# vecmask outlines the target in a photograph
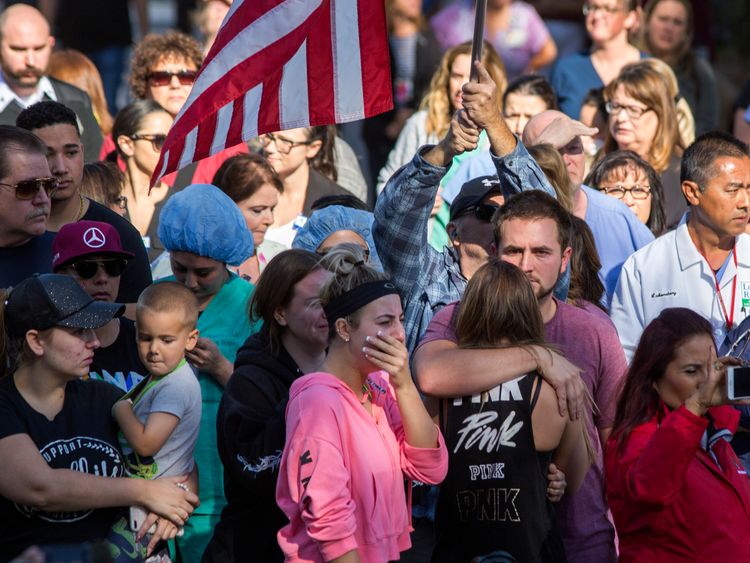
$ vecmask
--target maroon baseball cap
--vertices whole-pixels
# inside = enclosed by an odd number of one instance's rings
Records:
[[[102,222],[85,220],[64,225],[54,238],[52,246],[53,254],[52,266],[55,271],[79,258],[94,255],[107,255],[129,259],[133,257],[133,254],[123,249],[118,231],[110,224]]]

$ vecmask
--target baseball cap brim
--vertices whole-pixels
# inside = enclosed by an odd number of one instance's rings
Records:
[[[70,328],[93,329],[101,327],[108,323],[113,318],[121,316],[125,310],[125,306],[121,304],[98,301],[91,301],[85,307],[57,322],[55,326],[60,326]]]

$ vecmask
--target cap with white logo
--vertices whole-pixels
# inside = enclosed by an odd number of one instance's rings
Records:
[[[133,257],[133,254],[123,249],[118,231],[111,225],[107,223],[94,221],[77,221],[63,226],[57,234],[52,244],[53,256],[53,272],[79,258],[91,255],[109,255],[128,259]]]

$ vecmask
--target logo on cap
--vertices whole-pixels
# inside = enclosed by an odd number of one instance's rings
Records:
[[[106,243],[106,239],[103,233],[99,228],[95,227],[91,227],[84,232],[83,237],[83,241],[88,247],[93,248],[99,248],[103,247]]]
[[[486,178],[485,178],[481,181],[484,186],[489,188],[489,187],[500,184],[498,179]]]

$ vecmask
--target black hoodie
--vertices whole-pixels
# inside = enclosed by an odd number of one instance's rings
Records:
[[[235,363],[235,370],[226,387],[218,409],[217,422],[218,450],[224,469],[224,489],[228,504],[223,510],[212,539],[202,559],[203,562],[261,561],[270,563],[283,561],[283,555],[276,541],[276,534],[288,521],[276,504],[275,492],[280,460],[285,441],[285,410],[289,395],[289,389],[294,380],[303,375],[296,363],[283,347],[276,356],[270,353],[268,332],[263,330],[250,336],[238,352]]]

